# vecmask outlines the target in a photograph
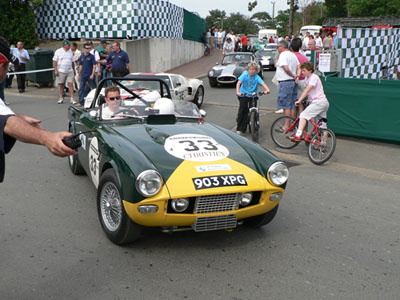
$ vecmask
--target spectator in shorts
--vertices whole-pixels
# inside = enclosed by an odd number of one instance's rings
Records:
[[[327,112],[329,108],[329,103],[324,91],[320,78],[314,74],[314,68],[312,62],[306,62],[301,64],[300,68],[302,73],[306,77],[305,82],[306,87],[299,99],[294,104],[299,105],[308,95],[308,100],[309,104],[307,108],[300,114],[300,121],[299,126],[293,141],[299,142],[302,138],[303,129],[304,130],[308,120],[315,117],[323,118],[327,118]],[[323,123],[322,128],[326,127],[326,123]]]
[[[231,37],[228,37],[225,42],[223,48],[222,55],[225,55],[226,53],[230,53],[234,52],[234,47],[235,49],[234,43],[232,41]]]
[[[279,82],[278,89],[277,105],[278,109],[283,109],[284,115],[295,117],[296,112],[294,108],[294,103],[297,97],[297,85],[295,81],[297,77],[297,67],[299,63],[296,55],[289,51],[287,42],[285,40],[281,40],[278,44],[279,58],[276,67],[276,80]],[[287,122],[284,129],[288,128],[289,124]]]
[[[53,65],[56,78],[56,82],[58,86],[59,90],[59,97],[58,104],[62,104],[64,101],[63,96],[63,92],[65,83],[67,83],[69,88],[70,96],[70,104],[76,104],[74,97],[73,81],[75,72],[74,59],[73,53],[70,48],[71,44],[68,40],[62,40],[62,48],[56,49],[53,59]]]

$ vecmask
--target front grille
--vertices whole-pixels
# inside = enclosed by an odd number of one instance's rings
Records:
[[[223,83],[232,83],[236,82],[236,76],[221,76],[217,78],[218,82]]]
[[[211,217],[207,217],[197,218],[195,222],[192,226],[193,230],[197,232],[208,231],[224,229],[235,228],[237,225],[237,215],[235,214],[229,214],[231,215],[226,215]]]
[[[196,198],[195,202],[194,213],[200,214],[207,213],[221,212],[235,210],[238,206],[238,202],[239,194],[236,193],[232,194],[223,194],[215,195],[201,196]]]

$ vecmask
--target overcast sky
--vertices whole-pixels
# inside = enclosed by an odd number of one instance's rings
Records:
[[[227,14],[240,12],[242,14],[249,16],[257,12],[268,12],[272,17],[272,3],[270,2],[275,2],[275,17],[279,10],[285,10],[289,8],[287,4],[287,0],[258,0],[258,4],[252,12],[248,12],[248,3],[255,0],[168,0],[172,3],[184,8],[189,11],[198,12],[203,19],[209,15],[209,10],[216,10],[214,9],[224,10]]]

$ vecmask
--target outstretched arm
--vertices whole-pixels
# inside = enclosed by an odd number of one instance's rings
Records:
[[[7,120],[4,128],[4,132],[8,135],[16,139],[26,143],[30,143],[35,144],[42,145],[46,146],[51,153],[57,156],[63,157],[76,154],[76,152],[63,144],[62,139],[72,134],[68,132],[50,132],[43,129],[40,129],[31,125],[22,118],[17,116],[10,116]]]

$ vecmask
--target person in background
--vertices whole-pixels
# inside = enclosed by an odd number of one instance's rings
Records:
[[[315,33],[315,47],[318,49],[322,49],[323,47],[322,39],[321,38],[319,33]]]
[[[328,34],[327,37],[324,38],[323,43],[323,48],[324,50],[328,50],[331,49],[331,46],[333,43],[331,34]]]
[[[304,83],[305,78],[304,74],[301,73],[300,66],[303,63],[308,61],[307,57],[301,54],[299,51],[302,45],[302,42],[300,38],[295,38],[292,40],[291,47],[290,45],[291,50],[296,56],[298,60],[299,64],[297,68],[296,73],[297,77],[296,77],[295,81],[298,86],[298,94],[297,96],[301,95],[305,88]],[[303,108],[303,106],[299,104],[299,112],[302,112]]]
[[[17,44],[17,48],[12,48],[11,50],[13,55],[18,58],[19,62],[19,64],[15,67],[15,71],[18,72],[22,72],[26,71],[26,64],[30,59],[30,57],[28,51],[24,49],[24,42],[18,40]],[[21,93],[25,92],[25,79],[26,75],[24,74],[18,74],[16,75],[17,79],[17,84],[19,93]]]
[[[333,36],[332,40],[333,40],[332,44],[332,48],[335,49],[337,48],[337,36],[336,32],[333,32],[332,36]]]
[[[81,52],[78,48],[78,47],[77,43],[73,42],[71,45],[71,50],[73,54],[74,58],[75,75],[73,81],[74,91],[78,91],[79,89],[79,60],[82,53]]]
[[[107,57],[107,62],[111,62],[112,64],[112,68],[111,70],[113,77],[123,77],[127,75],[132,72],[128,54],[120,48],[120,44],[119,41],[114,41],[112,44],[113,50]]]
[[[223,29],[220,29],[218,35],[218,41],[217,46],[219,50],[222,50],[224,36],[223,31]]]
[[[92,89],[96,87],[96,84],[94,80],[95,75],[96,65],[95,57],[90,53],[91,47],[89,43],[85,43],[84,46],[84,52],[81,56],[79,60],[79,78],[80,82],[79,97],[79,104],[76,106],[84,106],[84,98],[88,95],[89,91],[87,84],[88,83]]]
[[[302,47],[303,51],[305,51],[309,49],[308,46],[310,34],[310,32],[306,32],[305,37],[304,35]]]
[[[297,85],[295,81],[297,78],[297,67],[299,64],[298,60],[295,54],[289,51],[287,42],[283,39],[278,45],[279,57],[276,68],[276,79],[279,83],[278,87],[277,104],[278,109],[283,109],[286,116],[295,117],[296,112],[294,108],[294,103],[297,97]],[[284,129],[287,129],[289,126],[288,121]]]
[[[241,42],[240,34],[236,34],[234,40],[235,44],[235,48],[234,51],[236,52],[240,51],[241,47],[240,40]]]
[[[315,48],[315,43],[314,36],[312,35],[310,35],[308,41],[308,45],[307,50],[311,50]]]
[[[219,31],[216,27],[214,30],[214,48],[217,48],[218,45]]]
[[[273,36],[271,35],[268,41],[270,43],[275,43]]]
[[[63,96],[64,86],[66,82],[69,88],[70,96],[70,104],[76,104],[74,97],[73,81],[75,73],[74,57],[70,48],[71,44],[69,40],[62,40],[62,48],[57,49],[53,57],[53,65],[56,78],[56,82],[58,86],[59,92],[59,99],[57,103],[61,105],[64,101]]]
[[[91,54],[95,57],[96,64],[95,77],[95,83],[97,84],[99,80],[100,77],[101,79],[100,55],[98,51],[94,48],[94,45],[92,41],[91,40],[87,41],[87,42],[91,48],[90,53]]]
[[[99,53],[100,59],[100,75],[98,79],[98,81],[102,80],[102,79],[106,78],[106,66],[107,62],[106,59],[108,55],[107,50],[107,41],[105,40],[101,40],[100,45],[94,49]]]
[[[241,38],[242,50],[243,52],[247,52],[248,50],[248,35],[246,32],[245,35]]]
[[[77,154],[75,151],[64,145],[65,144],[61,141],[72,134],[68,132],[50,132],[42,128],[40,124],[42,121],[25,115],[17,115],[8,107],[4,103],[2,99],[0,99],[0,182],[3,182],[5,171],[5,155],[11,151],[17,139],[22,142],[43,145],[47,147],[51,153],[57,156],[63,157]],[[8,69],[8,64],[11,62],[18,62],[18,59],[11,54],[10,49],[6,40],[0,37],[0,82],[3,82],[6,76]]]
[[[209,29],[206,34],[207,43],[210,47],[211,45],[211,29]]]
[[[234,52],[234,47],[235,49],[234,43],[232,41],[231,37],[228,37],[226,40],[226,41],[223,46],[222,55],[225,55],[226,53],[230,53]]]

